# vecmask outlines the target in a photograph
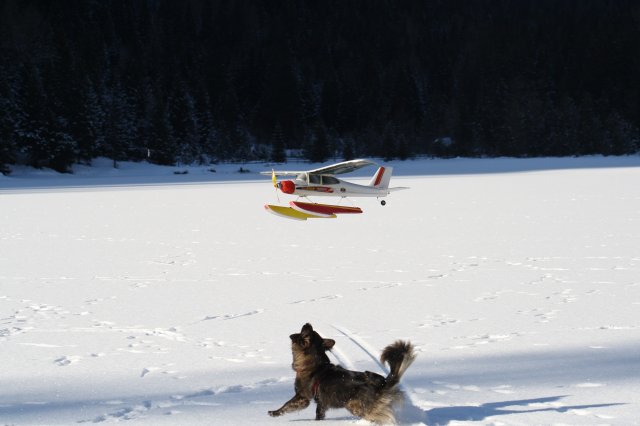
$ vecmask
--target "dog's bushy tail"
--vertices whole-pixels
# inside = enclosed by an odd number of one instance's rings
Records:
[[[380,359],[382,363],[388,363],[390,368],[390,372],[386,379],[386,387],[392,387],[396,385],[406,370],[416,358],[413,345],[409,342],[398,340],[384,349],[381,355]]]
[[[405,371],[416,358],[412,343],[399,340],[383,349],[380,359],[382,363],[388,363],[390,368],[390,372],[375,402],[366,414],[364,418],[377,424],[396,424],[393,406],[401,403],[403,399],[403,395],[397,385]]]

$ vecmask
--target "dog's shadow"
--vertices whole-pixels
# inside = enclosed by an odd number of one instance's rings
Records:
[[[326,420],[337,421],[351,421],[351,422],[360,420],[360,418],[355,416],[344,416],[332,417],[328,415],[326,419]],[[292,419],[288,421],[292,422],[314,422],[316,418],[302,418],[298,419]]]
[[[400,424],[423,423],[427,425],[447,425],[451,422],[460,421],[483,421],[490,417],[516,414],[542,412],[565,412],[571,410],[595,408],[623,405],[623,403],[610,403],[567,406],[553,406],[529,407],[533,404],[551,404],[567,397],[565,395],[530,399],[504,401],[487,403],[476,406],[460,406],[438,407],[425,410],[413,405],[408,399],[400,410],[397,417]],[[520,409],[514,407],[528,407]]]
[[[481,404],[477,406],[460,406],[438,407],[424,410],[416,406],[407,398],[403,406],[397,412],[397,420],[399,425],[420,423],[430,426],[445,426],[452,422],[463,421],[484,421],[490,417],[514,414],[522,414],[553,411],[561,413],[574,410],[624,405],[624,403],[610,403],[567,406],[562,405],[542,407],[530,407],[533,404],[548,404],[557,403],[567,395],[518,400],[511,400]],[[346,415],[335,417],[327,418],[335,421],[349,421],[358,420],[358,417]],[[291,422],[307,422],[313,419],[306,418],[304,419],[292,419]],[[514,407],[529,407],[520,409]]]

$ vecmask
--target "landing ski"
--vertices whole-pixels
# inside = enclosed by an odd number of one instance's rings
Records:
[[[356,214],[363,213],[362,209],[358,207],[345,206],[314,203],[298,201],[290,201],[290,207],[302,213],[320,215],[324,217],[331,217],[332,215],[343,214]]]
[[[322,215],[314,214],[310,212],[303,212],[296,210],[291,207],[288,207],[276,205],[266,204],[264,207],[267,211],[276,215],[290,219],[299,220],[305,220],[313,218],[334,218],[338,217],[334,214],[328,215]]]

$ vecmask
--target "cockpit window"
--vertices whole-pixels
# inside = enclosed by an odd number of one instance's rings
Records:
[[[322,184],[329,185],[334,185],[339,183],[339,180],[336,178],[332,176],[323,175],[322,178]]]
[[[309,174],[309,183],[312,184],[321,184],[321,179],[320,175],[313,174]]]

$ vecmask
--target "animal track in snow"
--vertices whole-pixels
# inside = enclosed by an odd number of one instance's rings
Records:
[[[302,300],[291,302],[291,304],[300,304],[311,303],[321,301],[331,300],[338,299],[344,297],[341,295],[337,294],[335,295],[330,295],[317,298]]]
[[[424,328],[437,328],[450,325],[461,323],[461,320],[449,317],[446,315],[435,315],[430,317],[429,317],[422,323],[417,327]]]
[[[551,300],[555,299],[559,299],[557,303],[569,303],[574,301],[578,298],[576,296],[572,294],[573,289],[566,289],[562,291],[554,293],[550,296],[547,296],[546,299]]]
[[[23,333],[26,329],[19,327],[6,327],[8,328],[4,328],[0,329],[0,340],[2,340],[15,335]]]
[[[136,419],[140,417],[146,412],[150,410],[153,406],[152,402],[148,401],[144,401],[142,404],[131,407],[126,407],[111,413],[101,415],[89,421],[79,421],[78,423],[90,422],[97,423],[108,421],[131,420]]]
[[[494,300],[503,295],[504,294],[512,292],[510,291],[494,291],[496,292],[486,293],[473,300],[476,302],[489,301]]]
[[[393,288],[397,287],[402,286],[402,283],[396,282],[394,283],[382,283],[382,284],[369,287],[363,287],[358,290],[365,291],[380,289]]]
[[[124,327],[122,326],[118,327],[114,322],[108,321],[95,321],[93,326],[94,330],[107,329],[110,331],[120,332],[130,334],[129,339],[136,339],[135,335],[142,335],[152,337],[160,337],[172,341],[183,342],[188,341],[186,337],[181,331],[179,327],[161,328],[156,328]]]
[[[231,314],[208,316],[202,319],[202,321],[217,320],[217,319],[224,320],[229,320],[234,319],[261,314],[264,312],[264,309],[258,309],[243,313]]]
[[[63,356],[54,360],[54,363],[59,366],[67,366],[75,363],[81,360],[83,358],[79,356]]]
[[[492,334],[478,335],[455,337],[454,340],[467,340],[470,342],[459,345],[454,346],[450,349],[466,349],[472,347],[494,343],[506,342],[511,340],[515,337],[521,336],[521,333],[516,332],[508,334]]]
[[[517,311],[517,314],[524,315],[528,315],[532,316],[537,319],[539,323],[547,323],[551,321],[551,320],[555,318],[559,311],[560,310],[544,310],[541,308],[533,308],[535,309],[527,310]]]
[[[634,330],[638,328],[638,326],[630,326],[612,325],[606,325],[608,326],[603,326],[599,327],[599,329],[604,330]]]
[[[159,367],[144,367],[142,371],[140,377],[143,378],[148,374],[154,371],[156,371],[160,369]]]
[[[139,403],[127,404],[122,401],[105,401],[101,404],[109,406],[124,406],[110,412],[102,414],[91,419],[77,421],[77,423],[89,423],[118,422],[124,420],[134,420],[139,419],[145,416],[158,413],[162,415],[178,415],[182,412],[178,409],[191,405],[206,406],[206,405],[213,406],[220,405],[214,400],[219,396],[227,394],[234,394],[246,392],[276,384],[289,381],[288,377],[281,378],[272,378],[249,384],[245,384],[227,385],[216,388],[211,387],[185,394],[179,394],[173,395],[167,399],[157,400],[145,400]]]

